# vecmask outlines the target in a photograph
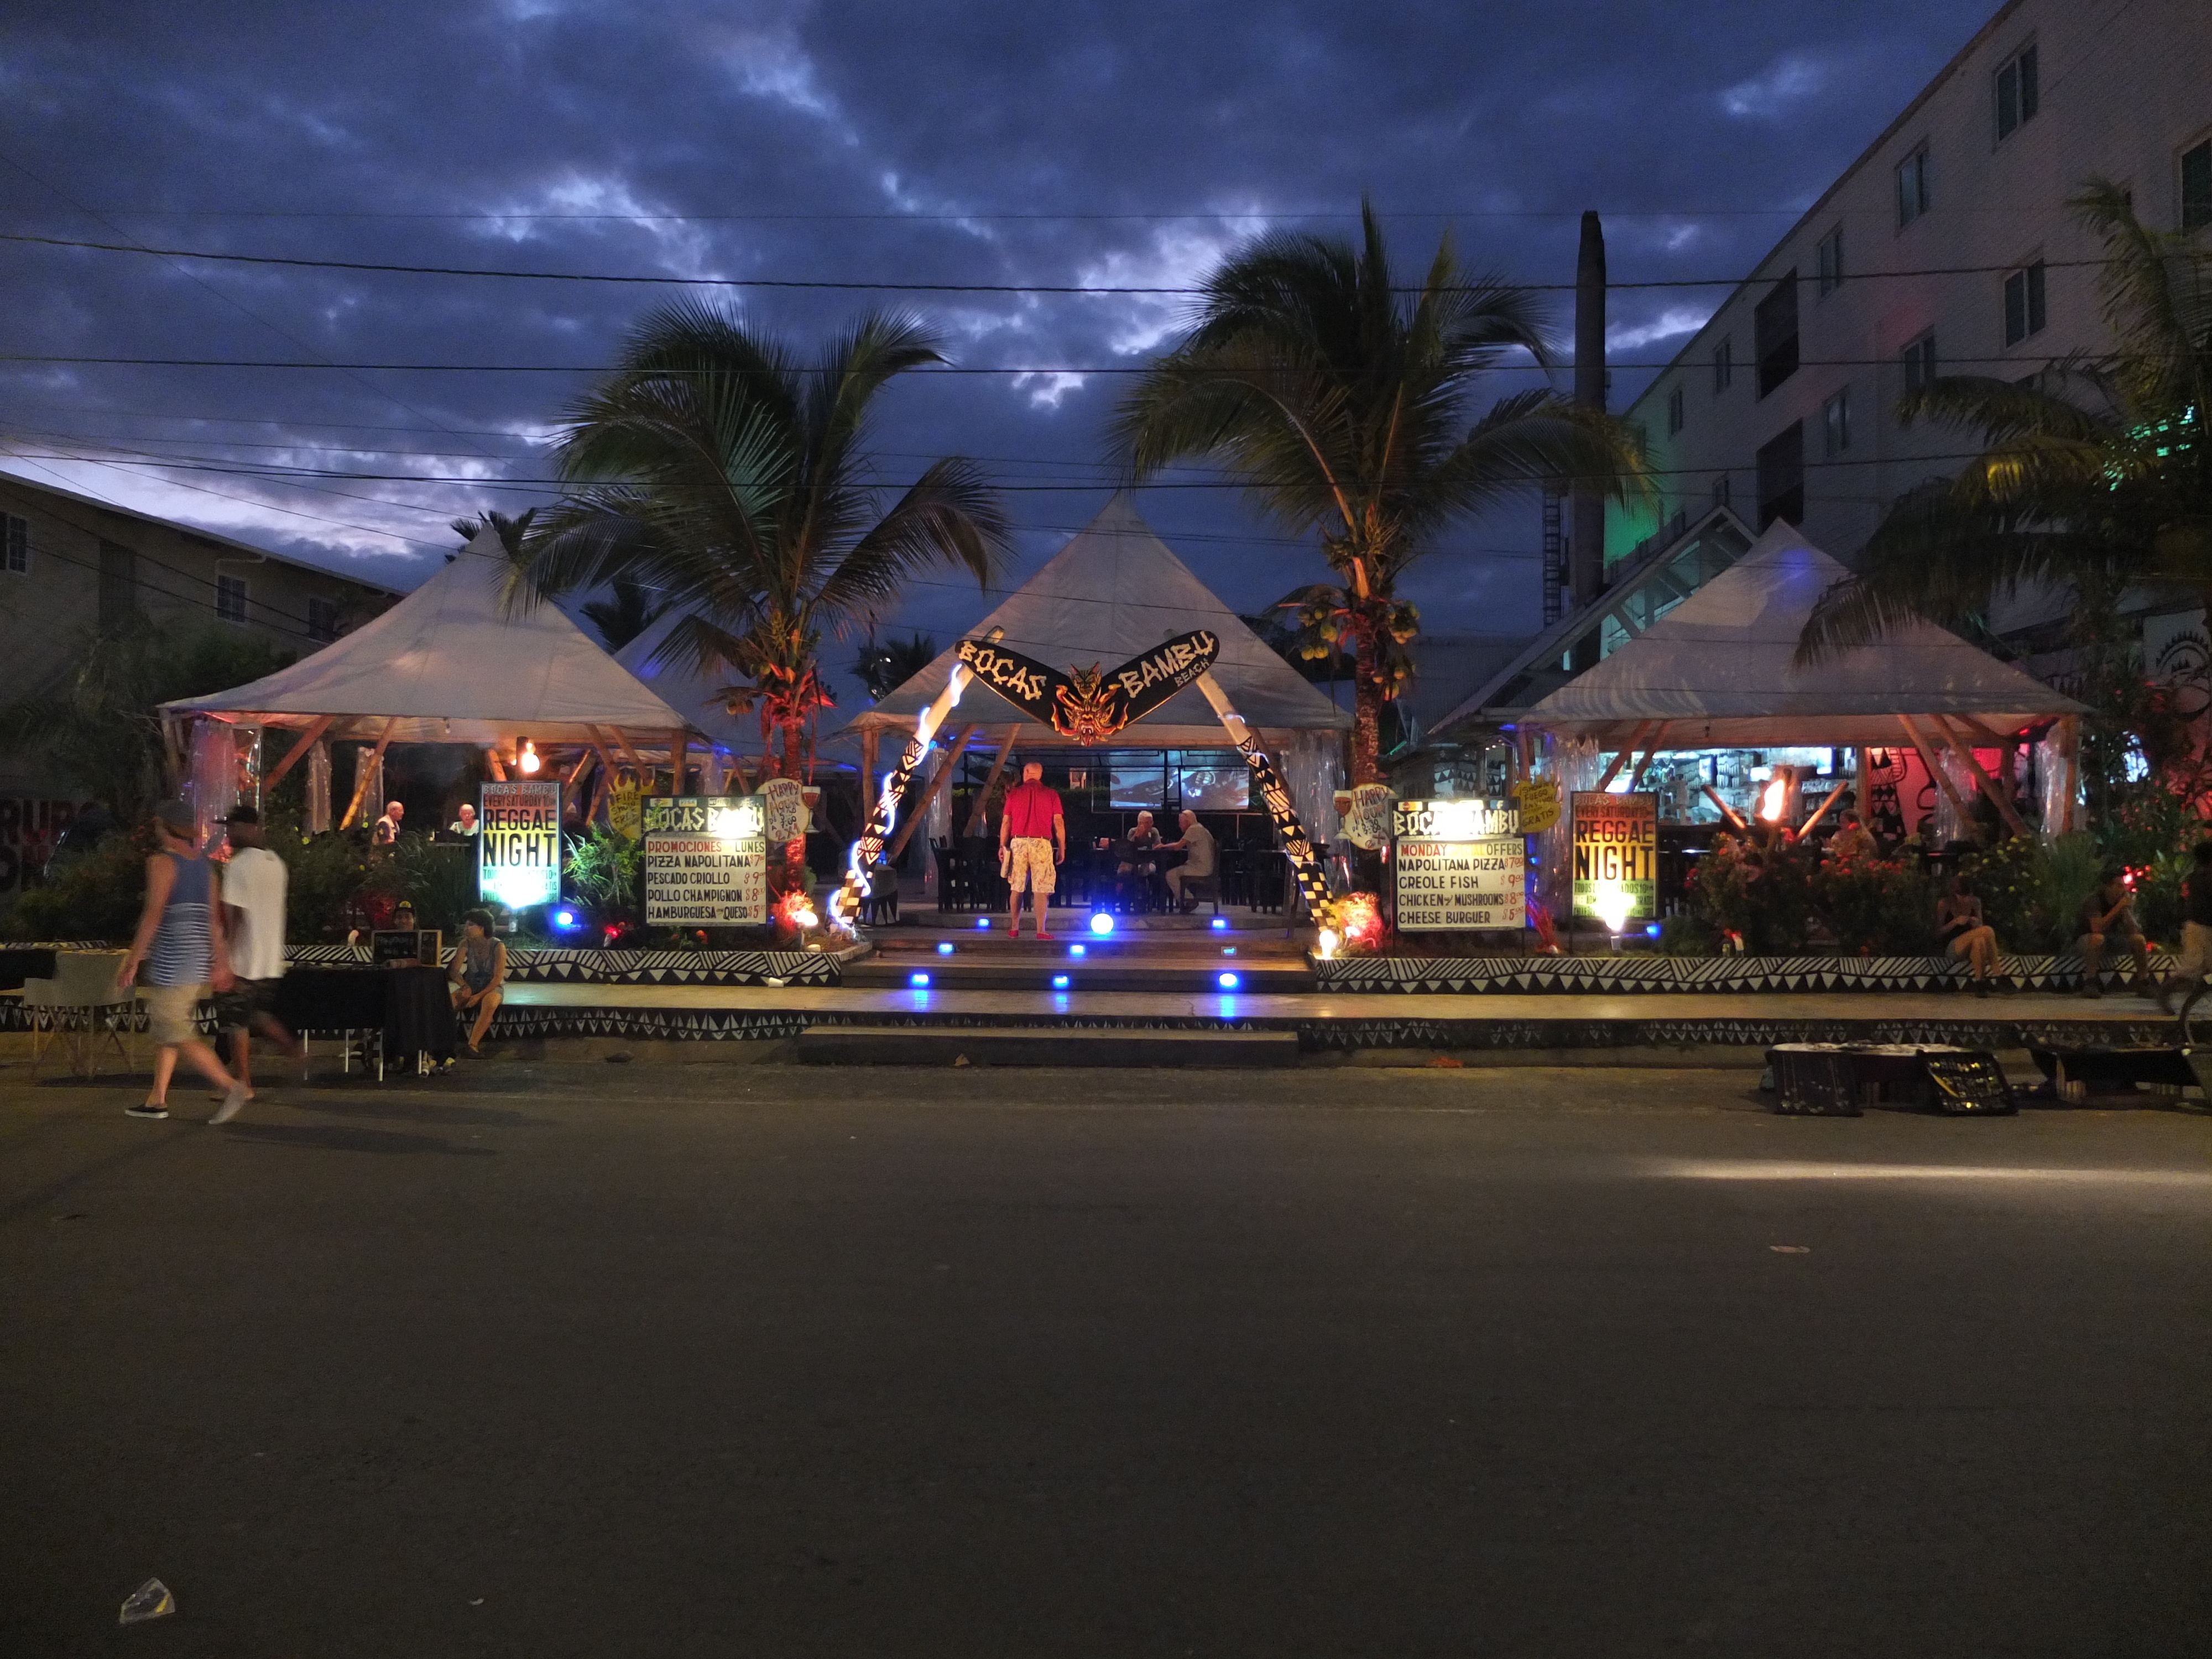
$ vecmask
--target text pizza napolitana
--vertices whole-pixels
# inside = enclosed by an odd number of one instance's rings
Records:
[[[1200,629],[1170,639],[1107,672],[1097,665],[1062,672],[981,639],[963,640],[956,654],[983,684],[1057,733],[1086,745],[1109,738],[1152,711],[1211,668],[1219,655],[1219,636]]]

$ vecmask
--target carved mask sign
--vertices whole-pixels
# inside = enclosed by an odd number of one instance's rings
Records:
[[[1086,745],[1109,738],[1158,707],[1209,669],[1219,655],[1219,637],[1202,629],[1171,639],[1107,672],[1097,665],[1061,672],[1025,656],[981,640],[963,640],[957,653],[981,683],[1059,734]]]

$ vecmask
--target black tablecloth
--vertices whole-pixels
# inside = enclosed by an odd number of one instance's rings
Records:
[[[0,991],[21,990],[27,977],[52,978],[55,975],[57,952],[51,949],[0,949]]]
[[[442,1060],[454,1054],[454,1024],[445,970],[432,967],[302,969],[289,972],[280,984],[274,1011],[278,1020],[295,1032],[377,1030],[383,1033],[386,1058],[395,1062],[424,1050]]]

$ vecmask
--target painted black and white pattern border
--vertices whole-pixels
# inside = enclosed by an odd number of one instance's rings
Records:
[[[1940,957],[1762,957],[1741,955],[1709,957],[1425,957],[1405,956],[1347,957],[1312,962],[1319,989],[1344,993],[1576,994],[1929,991],[1967,988],[1966,967],[1960,959]],[[2033,990],[2069,990],[2081,983],[2081,960],[2076,956],[2008,956],[2000,959],[2000,972],[2010,984]],[[2164,975],[2173,964],[2162,954],[2153,955],[2154,971]],[[2108,960],[2107,981],[2119,975]]]
[[[759,950],[733,951],[646,951],[512,947],[508,952],[508,977],[517,983],[759,985],[775,978],[793,984],[831,988],[841,983],[843,953]],[[298,967],[351,966],[368,963],[371,956],[366,945],[295,945],[287,954],[291,965]]]

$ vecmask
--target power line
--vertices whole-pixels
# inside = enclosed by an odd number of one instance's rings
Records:
[[[1357,222],[1360,213],[1339,208],[1219,209],[1168,211],[1104,212],[1076,210],[969,211],[590,213],[488,209],[441,211],[362,210],[120,209],[104,210],[112,217],[455,222],[598,222],[661,224],[782,222],[1196,222],[1329,220]],[[1596,210],[1607,221],[1801,216],[1806,209],[1799,207]],[[1579,219],[1584,209],[1456,209],[1394,210],[1377,213],[1382,220],[1504,219]],[[1886,208],[1862,210],[1887,216]]]
[[[168,248],[16,233],[0,233],[0,241],[82,250],[278,267],[458,277],[690,288],[707,287],[861,292],[1091,295],[1196,296],[1209,291],[1201,286],[1167,285],[922,283],[807,278],[697,277],[637,273],[594,273],[429,265]],[[2008,273],[2020,267],[2015,263],[1856,273],[1849,280],[1858,283],[1926,276]],[[1611,282],[1613,291],[1744,286],[1756,277],[1735,276]],[[1528,292],[1573,292],[1576,283],[1501,283],[1456,285],[1461,292],[1493,286]],[[2108,261],[2095,259],[2044,261],[2047,268],[2103,267]],[[1424,290],[1410,286],[1397,291],[1413,295]]]

